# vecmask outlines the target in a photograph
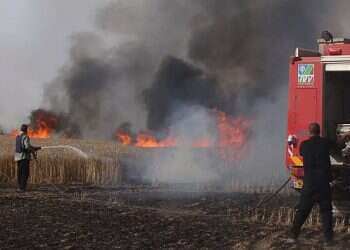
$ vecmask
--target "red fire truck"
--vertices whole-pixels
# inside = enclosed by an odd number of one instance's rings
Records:
[[[288,112],[288,132],[287,130],[288,142],[286,148],[286,165],[290,173],[294,189],[301,189],[303,185],[303,160],[299,153],[299,149],[300,143],[308,137],[308,124],[315,121],[321,125],[321,135],[341,143],[343,148],[339,155],[331,155],[332,169],[335,176],[338,176],[336,180],[338,190],[346,192],[350,191],[350,160],[349,162],[350,150],[350,39],[338,38],[327,40],[321,39],[318,40],[318,51],[297,48],[294,55],[290,58],[289,67],[289,89]]]

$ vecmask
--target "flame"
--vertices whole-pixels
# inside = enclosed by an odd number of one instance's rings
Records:
[[[131,135],[130,135],[126,132],[122,130],[118,130],[117,135],[117,137],[118,141],[124,145],[130,145],[132,143],[132,139]]]
[[[239,161],[245,155],[244,153],[247,148],[247,143],[251,124],[250,120],[240,117],[234,119],[228,116],[222,112],[218,112],[217,120],[217,124],[219,132],[219,146],[220,148],[219,153],[222,159],[231,162],[235,161]]]
[[[218,146],[221,147],[231,146],[240,148],[239,147],[243,146],[248,139],[248,133],[250,126],[250,121],[241,117],[234,119],[222,112],[218,112],[217,121],[217,125],[219,132],[219,142]]]
[[[137,136],[135,146],[138,147],[154,148],[157,147],[172,147],[176,146],[176,140],[173,138],[169,137],[163,140],[159,140],[157,139],[153,136],[149,134],[145,133],[141,133]]]
[[[47,124],[43,121],[38,121],[38,123],[37,125],[38,129],[36,129],[28,128],[28,136],[31,138],[41,139],[45,139],[50,138],[50,134],[52,133],[52,129],[47,126]],[[16,129],[11,132],[12,137],[13,136],[16,136],[20,134],[20,130]]]
[[[52,133],[57,129],[59,122],[59,117],[55,114],[51,112],[42,109],[39,109],[32,111],[30,119],[31,123],[31,127],[29,128],[28,129],[28,136],[34,138],[44,139],[49,138]],[[17,128],[11,132],[12,137],[13,136],[17,136],[20,132]]]
[[[248,140],[249,131],[250,127],[250,121],[242,117],[235,118],[231,117],[223,112],[219,111],[215,111],[217,119],[217,125],[218,137],[216,141],[211,140],[207,138],[200,138],[190,143],[191,147],[196,148],[208,148],[212,147],[221,148],[229,148],[231,151],[234,150],[242,149]],[[151,148],[174,147],[184,146],[180,138],[175,138],[171,136],[167,137],[164,139],[159,139],[150,133],[148,132],[140,132],[133,140],[133,136],[129,133],[122,130],[117,130],[117,137],[118,141],[125,145],[131,145],[136,147],[147,148]]]

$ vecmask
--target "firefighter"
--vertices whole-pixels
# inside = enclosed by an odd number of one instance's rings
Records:
[[[292,230],[291,230],[293,239],[295,240],[299,237],[300,230],[312,209],[315,202],[319,203],[324,235],[327,243],[331,243],[333,239],[331,192],[330,183],[332,181],[330,159],[330,152],[333,146],[328,139],[320,137],[320,125],[316,123],[311,123],[309,126],[309,132],[310,138],[302,142],[300,148],[300,154],[304,160],[304,186],[301,192],[299,202],[296,208],[296,214],[293,223]]]
[[[30,139],[27,133],[28,131],[28,125],[24,124],[23,124],[20,129],[20,134],[16,136],[16,145],[15,160],[17,164],[17,173],[18,187],[19,187],[18,191],[21,192],[25,192],[30,172],[30,161],[33,157],[31,156],[36,157],[36,151],[40,150],[42,148],[40,147],[31,146]]]

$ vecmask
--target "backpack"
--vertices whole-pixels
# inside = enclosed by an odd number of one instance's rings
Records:
[[[26,135],[25,134],[21,134],[17,136],[16,137],[16,153],[27,153],[27,150],[26,150],[24,145],[24,141],[26,137]]]

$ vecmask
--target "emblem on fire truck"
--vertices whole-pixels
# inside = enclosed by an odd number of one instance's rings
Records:
[[[298,67],[298,84],[304,86],[308,86],[313,85],[314,81],[314,64],[299,64]]]

